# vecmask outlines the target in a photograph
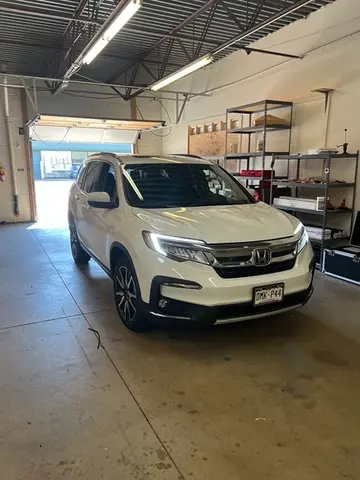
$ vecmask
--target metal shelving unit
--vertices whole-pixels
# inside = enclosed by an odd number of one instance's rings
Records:
[[[322,228],[322,239],[318,240],[310,239],[314,246],[320,248],[320,253],[318,267],[322,269],[324,250],[325,247],[332,247],[341,246],[348,238],[330,239],[325,239],[325,229],[330,227],[329,222],[329,218],[348,217],[349,236],[352,232],[355,216],[355,209],[356,191],[359,162],[359,150],[355,153],[345,154],[337,154],[325,153],[314,155],[296,155],[290,154],[286,155],[282,154],[280,155],[274,154],[271,166],[272,173],[271,175],[270,204],[279,209],[290,212],[295,215],[299,215],[305,224],[314,216],[320,219],[319,227]],[[329,209],[326,201],[324,210],[310,210],[299,208],[284,206],[273,205],[273,186],[281,186],[291,188],[295,192],[294,196],[300,198],[300,190],[314,192],[318,191],[321,196],[328,199],[331,192],[341,189],[352,190],[352,206],[346,209]],[[300,173],[301,165],[303,160],[322,160],[323,170],[320,176],[324,183],[304,183],[296,181],[300,179]],[[344,162],[353,161],[353,181],[339,182],[333,182],[331,176],[333,160],[338,160]],[[287,160],[287,171],[290,172],[290,163],[292,160],[296,161],[296,175],[292,181],[279,181],[274,176],[274,168],[277,160]]]
[[[274,154],[281,155],[290,154],[292,120],[293,114],[293,103],[289,102],[265,99],[265,100],[228,109],[226,112],[226,136],[225,149],[224,166],[228,171],[227,160],[238,160],[237,165],[236,172],[232,171],[230,173],[235,174],[239,174],[241,169],[241,161],[246,160],[246,169],[250,170],[250,160],[255,163],[256,158],[261,159],[261,167],[262,175],[259,177],[244,177],[240,176],[241,180],[246,180],[246,186],[256,187],[254,184],[249,185],[249,181],[257,181],[262,187],[261,196],[264,200],[264,181],[271,181],[267,178],[264,178],[264,174],[266,158],[272,158]],[[284,131],[288,131],[287,148],[285,151],[277,152],[267,150],[267,135],[272,132]],[[237,153],[228,153],[228,134],[247,135],[247,152]],[[272,125],[267,122],[269,112],[273,112],[282,109],[287,109],[286,115],[289,119],[286,124]],[[262,134],[263,147],[263,151],[252,151],[253,139],[252,134],[258,134]],[[233,122],[240,118],[236,115],[247,117],[245,122],[249,126],[233,128]],[[254,118],[262,114],[264,115],[264,125],[258,126],[252,125]]]

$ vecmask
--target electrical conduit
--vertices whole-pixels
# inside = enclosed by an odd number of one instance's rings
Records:
[[[4,104],[5,124],[6,128],[9,154],[10,170],[11,181],[12,185],[13,201],[13,212],[15,216],[19,216],[20,211],[19,208],[18,190],[17,186],[14,153],[12,141],[11,128],[9,108],[9,98],[7,82],[7,76],[4,79]]]

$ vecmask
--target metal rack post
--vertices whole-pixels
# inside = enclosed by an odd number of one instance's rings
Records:
[[[266,143],[267,137],[267,121],[268,107],[268,103],[266,99],[265,101],[264,116],[264,120],[263,141],[263,152],[261,157],[262,173],[260,184],[261,186],[261,198],[264,202],[265,200],[264,176],[265,162]]]
[[[330,180],[331,174],[330,176],[331,164],[331,157],[329,153],[326,161],[325,178],[326,183],[325,192],[325,196],[324,213],[322,219],[323,219],[322,226],[322,239],[320,247],[320,264],[322,270],[324,256],[325,238],[325,231],[327,223],[328,202],[329,188]]]
[[[228,114],[228,110],[226,110],[226,116],[225,133],[225,148],[224,165],[225,170],[226,168],[226,160],[228,152],[228,128],[229,130],[228,121],[229,116]],[[221,122],[220,124],[220,130],[221,128]]]
[[[273,201],[273,185],[274,173],[275,157],[273,153],[272,155],[271,168],[271,172],[270,189],[270,200],[269,204],[272,205]]]
[[[352,211],[351,225],[351,229],[350,231],[352,232],[354,226],[355,216],[355,206],[356,198],[357,180],[358,176],[359,158],[359,150],[358,150],[356,155],[356,159],[354,184],[353,200],[352,207],[353,213]]]
[[[278,181],[271,175],[271,189],[276,185],[288,186],[296,189],[296,197],[298,198],[299,189],[309,189],[322,190],[322,195],[325,199],[325,203],[323,211],[293,207],[277,206],[280,210],[290,211],[293,215],[300,215],[305,214],[309,215],[322,216],[321,221],[318,225],[322,229],[320,241],[312,239],[312,242],[320,247],[320,257],[319,268],[323,270],[324,249],[328,246],[332,246],[341,245],[345,239],[326,239],[326,230],[328,223],[329,216],[350,215],[350,235],[353,228],[355,216],[355,208],[357,179],[359,164],[359,150],[355,154],[337,154],[325,153],[310,155],[304,154],[290,155],[292,154],[282,155],[274,155],[274,160],[286,160],[289,165],[290,160],[296,160],[296,181],[292,182],[288,182]],[[323,160],[322,175],[324,183],[299,183],[300,173],[300,165],[302,160],[314,160],[317,159]],[[334,159],[349,160],[355,160],[355,169],[353,181],[332,182],[332,165]],[[340,188],[353,189],[352,200],[352,206],[347,209],[329,209],[327,200],[332,190]]]
[[[261,159],[261,176],[255,178],[243,177],[241,178],[246,181],[246,186],[249,186],[250,180],[259,180],[259,188],[263,199],[265,200],[265,176],[264,172],[266,164],[266,157],[272,157],[273,153],[289,154],[291,142],[291,133],[293,113],[293,103],[291,102],[265,99],[265,100],[237,107],[227,109],[226,114],[226,145],[224,163],[226,169],[226,161],[230,159],[236,159],[238,174],[240,171],[241,160],[246,160],[247,170],[250,170],[250,159],[254,159],[252,163],[255,170],[255,158]],[[269,133],[287,129],[289,133],[287,150],[283,152],[268,152],[266,148]],[[247,152],[235,154],[228,154],[227,138],[229,133],[234,134],[248,134]],[[268,112],[274,110],[283,109],[290,108],[290,118],[289,123],[270,125],[268,123]],[[229,123],[229,114],[234,114],[248,115],[248,127],[234,128]],[[252,144],[251,135],[262,131],[263,137],[263,147],[262,151],[257,151],[251,152]],[[263,125],[252,125],[253,116],[258,113],[264,113],[264,120]],[[272,165],[275,160],[271,158]]]

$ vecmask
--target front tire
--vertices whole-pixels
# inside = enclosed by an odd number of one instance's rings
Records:
[[[122,258],[117,264],[114,271],[114,294],[116,306],[119,316],[124,325],[131,330],[137,332],[141,332],[146,330],[149,328],[149,324],[144,314],[141,302],[140,290],[136,274],[133,267],[126,258]]]
[[[71,223],[69,229],[70,227],[70,238],[71,250],[73,258],[76,264],[80,265],[84,265],[88,263],[91,257],[90,256],[82,247],[79,240],[75,224]]]

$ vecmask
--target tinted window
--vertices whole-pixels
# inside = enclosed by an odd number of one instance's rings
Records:
[[[100,176],[99,180],[95,186],[96,190],[92,191],[97,191],[106,192],[109,194],[110,198],[113,203],[117,203],[118,199],[116,183],[116,176],[114,167],[111,164],[104,162],[101,169]]]
[[[99,162],[92,162],[87,164],[86,172],[85,174],[85,178],[83,182],[83,190],[87,193],[89,193],[95,191],[99,191],[96,189],[96,185],[99,178],[99,174],[101,169],[101,165],[103,165]]]
[[[126,172],[125,193],[130,204],[144,208],[160,208],[205,206],[245,204],[254,203],[254,200],[246,190],[241,186],[225,171],[217,165],[201,164],[151,163],[153,164],[127,165]]]

